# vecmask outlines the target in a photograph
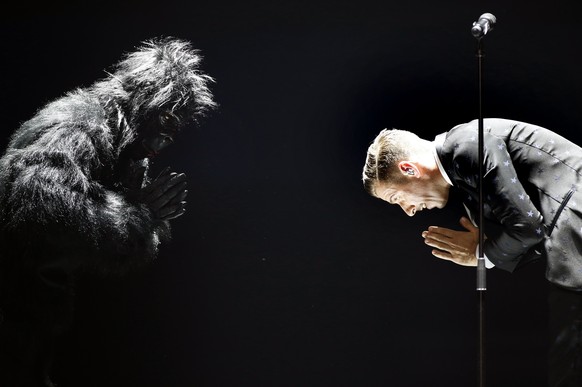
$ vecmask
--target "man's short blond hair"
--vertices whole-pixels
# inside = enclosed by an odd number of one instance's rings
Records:
[[[409,160],[411,155],[418,145],[419,136],[409,131],[394,129],[383,129],[377,136],[369,147],[367,152],[366,161],[363,170],[362,178],[365,189],[371,196],[377,196],[375,191],[378,183],[383,182],[389,184],[396,184],[403,183],[405,178],[398,169],[398,162],[405,160]]]

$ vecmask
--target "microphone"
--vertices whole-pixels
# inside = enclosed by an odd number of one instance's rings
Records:
[[[492,30],[496,22],[496,18],[493,14],[489,13],[485,13],[480,16],[478,21],[473,23],[471,31],[472,35],[476,38],[481,38],[491,30]]]

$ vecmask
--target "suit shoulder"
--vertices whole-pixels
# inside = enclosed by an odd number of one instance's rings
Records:
[[[443,151],[447,153],[458,153],[468,148],[472,148],[477,145],[478,137],[478,127],[476,122],[472,121],[468,123],[457,125],[447,132],[443,144]]]

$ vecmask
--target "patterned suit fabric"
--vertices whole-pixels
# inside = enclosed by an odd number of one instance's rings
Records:
[[[582,148],[559,135],[542,127],[522,122],[502,119],[484,119],[484,204],[485,230],[484,255],[498,267],[511,272],[526,263],[539,258],[545,258],[547,262],[546,278],[551,282],[567,288],[582,289],[582,194],[580,190],[582,179]],[[462,199],[475,220],[478,214],[478,120],[459,125],[435,139],[437,155],[455,187],[462,191]]]

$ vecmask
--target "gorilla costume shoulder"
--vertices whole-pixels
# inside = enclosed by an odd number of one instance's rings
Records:
[[[39,346],[46,338],[28,338],[29,342],[12,343],[10,328],[15,321],[26,321],[30,329],[30,335],[52,336],[70,324],[74,277],[81,271],[105,274],[121,273],[154,259],[160,242],[169,238],[169,221],[185,211],[185,176],[167,171],[154,179],[148,178],[149,159],[172,142],[177,131],[198,119],[215,106],[208,86],[213,80],[199,70],[201,58],[188,42],[169,37],[145,42],[139,48],[125,56],[106,77],[85,88],[75,90],[46,105],[14,132],[5,153],[0,160],[0,348],[0,369],[22,369],[14,373],[31,374],[32,364],[3,364],[9,360],[1,355],[15,348]],[[47,351],[37,347],[39,354]],[[4,380],[0,371],[0,386]]]

